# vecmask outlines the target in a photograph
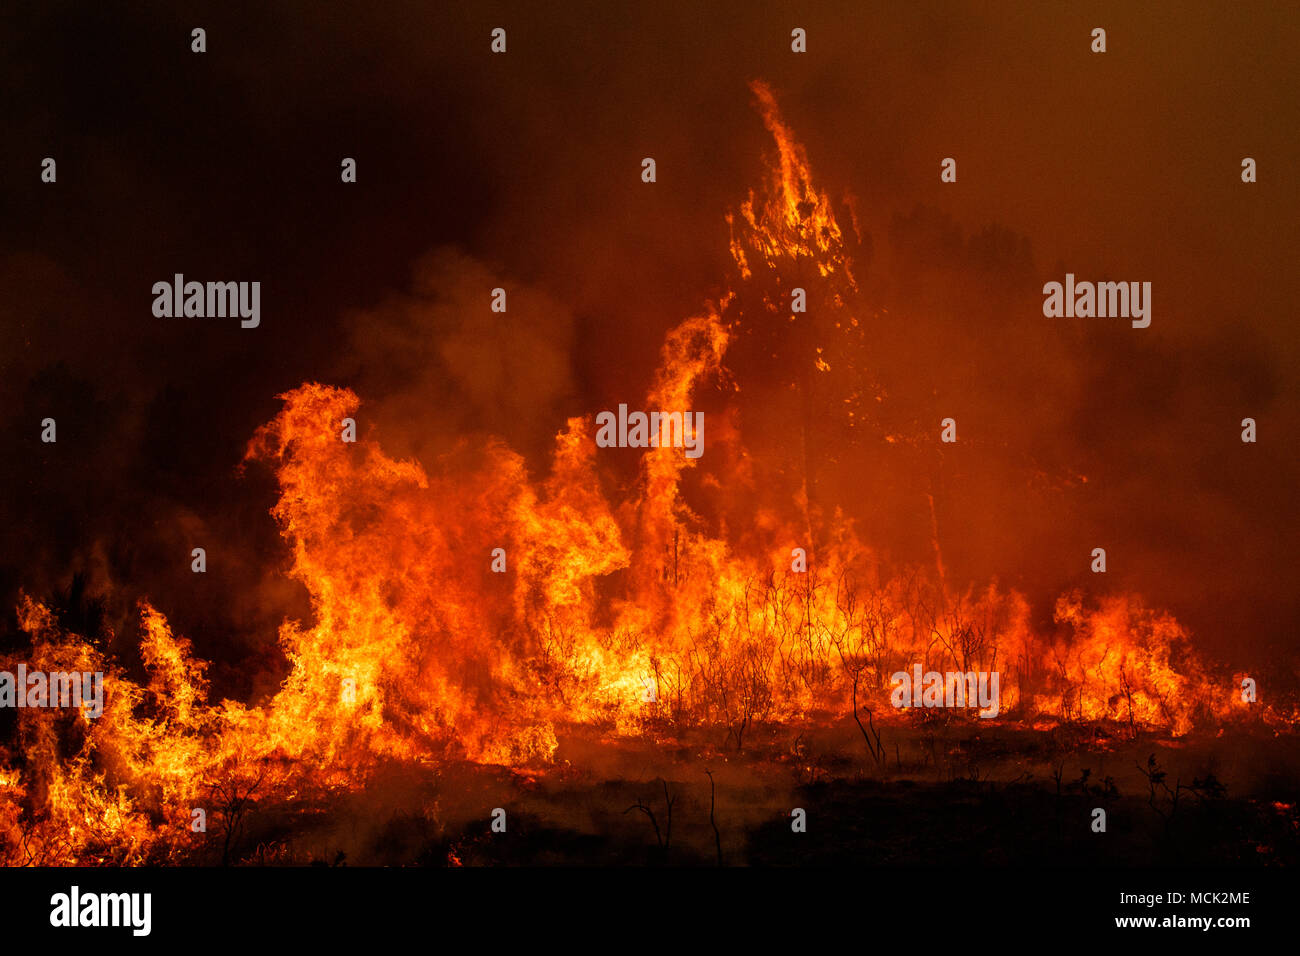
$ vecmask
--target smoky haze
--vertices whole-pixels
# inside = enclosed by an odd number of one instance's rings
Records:
[[[1113,4],[1064,11],[1049,5],[920,4],[876,12],[855,4],[572,5],[564,12],[506,3],[471,11],[393,4],[45,5],[12,13],[1,28],[7,128],[0,154],[0,325],[0,597],[11,610],[19,590],[49,596],[82,572],[120,634],[130,635],[134,602],[148,596],[215,666],[216,688],[245,695],[269,690],[278,623],[311,615],[271,518],[274,478],[240,462],[251,433],[279,410],[276,395],[309,380],[351,387],[362,397],[361,434],[436,468],[458,440],[499,436],[540,472],[566,418],[644,400],[666,331],[736,284],[725,216],[762,185],[773,144],[752,102],[751,80],[767,82],[856,248],[855,339],[817,313],[777,336],[752,292],[728,318],[739,323],[728,361],[741,391],[699,395],[709,412],[730,407],[742,441],[808,473],[813,506],[853,516],[861,536],[896,566],[933,563],[932,527],[953,582],[1020,587],[1046,616],[1061,589],[1132,590],[1175,613],[1208,652],[1245,665],[1266,654],[1294,654],[1297,442],[1295,315],[1300,194],[1294,101],[1300,22],[1288,5]],[[262,282],[262,326],[244,331],[234,319],[155,319],[150,287],[178,272],[194,279]],[[1082,280],[1151,281],[1152,326],[1139,331],[1120,319],[1045,319],[1041,288],[1069,271]],[[752,498],[699,485],[692,501],[712,520],[742,516]],[[753,497],[790,501],[802,477],[774,465]],[[801,364],[818,344],[838,355],[815,377]],[[843,400],[869,385],[873,398],[850,426]],[[631,478],[630,458],[609,456],[611,486]],[[1088,573],[1092,548],[1107,548],[1108,576]],[[939,421],[956,419],[959,444],[939,446]],[[487,311],[491,288],[509,290],[506,315]],[[209,574],[189,572],[193,546],[208,549]],[[339,183],[341,158],[357,158],[358,183]],[[507,28],[508,53],[489,54],[489,32]],[[808,54],[790,53],[791,28],[808,30]],[[1092,27],[1107,28],[1108,53],[1089,52]],[[940,184],[939,161],[957,158],[957,183]],[[1258,160],[1259,182],[1240,182],[1242,157]],[[57,159],[58,183],[40,183],[40,160]],[[42,418],[58,420],[58,443],[40,443]],[[1257,419],[1259,443],[1240,442],[1242,418]],[[208,53],[189,52],[193,27],[207,29]],[[640,162],[655,157],[659,181],[641,183]]]

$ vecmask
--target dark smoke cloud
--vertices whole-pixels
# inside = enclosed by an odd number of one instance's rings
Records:
[[[376,434],[390,454],[418,456],[428,460],[446,451],[457,439],[477,430],[504,438],[516,451],[532,451],[539,462],[552,448],[556,422],[573,400],[574,319],[565,307],[543,291],[507,279],[453,248],[442,248],[423,258],[415,267],[410,294],[395,294],[376,307],[347,315],[345,322],[350,341],[337,376],[350,382],[367,403],[380,429]],[[506,312],[490,311],[491,290],[505,289]]]

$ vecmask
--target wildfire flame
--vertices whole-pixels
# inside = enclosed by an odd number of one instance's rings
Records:
[[[1026,599],[992,585],[952,596],[940,577],[917,573],[886,580],[847,522],[811,514],[805,499],[764,508],[756,518],[769,545],[755,546],[711,527],[690,506],[682,483],[703,465],[672,446],[644,450],[635,489],[619,500],[603,491],[592,417],[573,418],[556,437],[550,475],[534,480],[520,455],[496,441],[472,454],[463,447],[436,468],[388,457],[377,438],[340,442],[340,422],[356,415],[362,400],[349,390],[310,382],[281,396],[284,409],[251,438],[246,461],[273,469],[281,492],[272,513],[293,556],[289,573],[311,596],[312,622],[285,621],[278,638],[290,670],[275,696],[258,704],[210,700],[204,665],[152,605],[140,606],[144,685],[112,671],[92,644],[59,628],[50,609],[24,596],[17,614],[32,647],[20,658],[32,668],[107,672],[103,716],[35,708],[18,711],[18,750],[4,755],[0,777],[0,842],[9,864],[139,863],[181,860],[188,850],[192,807],[220,811],[252,793],[303,806],[336,790],[358,790],[385,760],[419,764],[458,759],[512,766],[545,765],[566,729],[579,725],[614,734],[652,733],[663,727],[715,727],[739,748],[748,729],[767,723],[846,719],[858,704],[875,708],[876,719],[908,720],[888,707],[889,676],[920,662],[926,669],[1001,672],[1001,721],[1108,720],[1177,734],[1245,712],[1232,683],[1212,681],[1178,622],[1128,594],[1091,601],[1075,592],[1058,599],[1052,633],[1035,633]],[[856,287],[846,235],[767,86],[753,85],[758,109],[777,146],[768,183],[729,219],[739,284],[811,262],[843,306]],[[688,409],[704,390],[728,380],[724,360],[736,331],[765,317],[737,314],[730,296],[668,332],[645,408]],[[790,571],[793,546],[810,547],[807,573]],[[507,554],[508,573],[493,573],[489,556],[499,546]],[[744,475],[711,475],[723,488]]]

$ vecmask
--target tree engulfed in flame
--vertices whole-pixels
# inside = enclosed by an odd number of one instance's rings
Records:
[[[1245,712],[1233,683],[1212,681],[1176,620],[1127,595],[1089,602],[1075,592],[1058,599],[1053,634],[1034,633],[1026,599],[992,585],[953,596],[944,580],[919,572],[885,580],[846,520],[819,518],[801,500],[754,515],[770,546],[747,546],[701,519],[682,490],[689,471],[707,469],[672,446],[644,450],[635,489],[619,501],[603,490],[592,416],[571,419],[557,437],[549,476],[534,481],[520,456],[499,442],[437,474],[387,455],[376,440],[340,441],[341,421],[356,414],[361,400],[349,390],[310,382],[282,396],[284,410],[252,437],[246,459],[274,469],[281,494],[272,512],[292,553],[291,575],[310,594],[313,622],[284,622],[278,638],[290,670],[275,696],[257,705],[210,700],[205,666],[152,606],[141,605],[143,686],[109,671],[102,717],[38,707],[18,711],[17,747],[0,768],[0,844],[8,864],[139,863],[186,859],[193,808],[208,807],[215,825],[234,826],[240,802],[253,793],[305,808],[339,790],[360,791],[380,763],[431,764],[457,759],[516,767],[546,765],[568,727],[629,736],[705,726],[740,749],[747,731],[767,723],[839,720],[873,707],[877,721],[912,719],[888,706],[890,674],[911,668],[1002,673],[1001,721],[1107,720],[1179,734]],[[758,107],[777,148],[769,183],[730,219],[739,283],[812,266],[841,305],[856,286],[844,233],[766,86],[753,85]],[[645,408],[690,409],[704,387],[727,378],[724,359],[739,323],[730,297],[668,332]],[[44,670],[108,671],[92,644],[59,628],[50,610],[24,597],[18,619],[33,643],[21,660]],[[812,541],[816,532],[806,572],[791,570],[791,550]],[[505,551],[507,573],[491,569],[495,548]],[[744,475],[708,475],[724,490]]]

